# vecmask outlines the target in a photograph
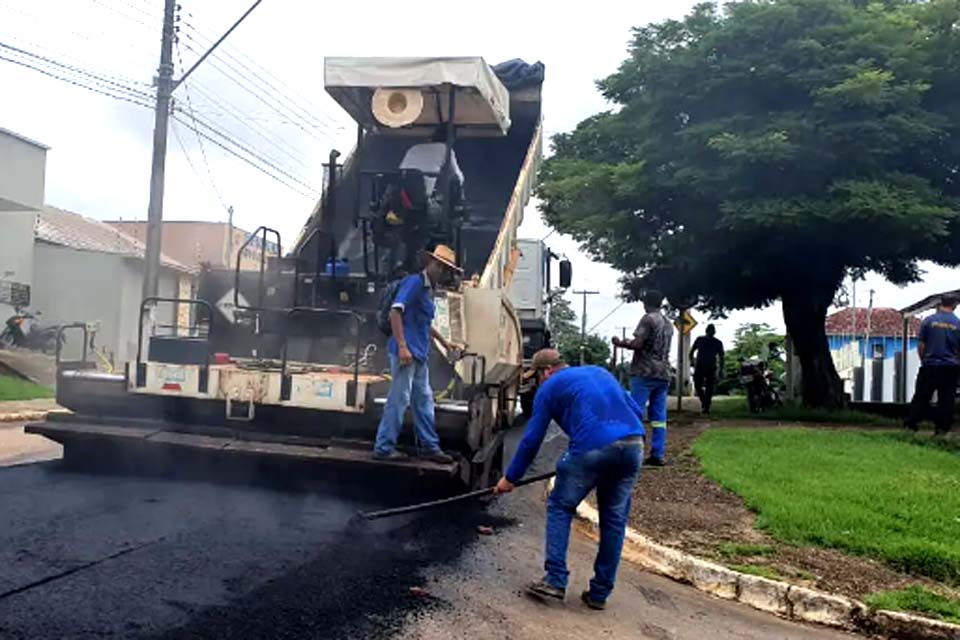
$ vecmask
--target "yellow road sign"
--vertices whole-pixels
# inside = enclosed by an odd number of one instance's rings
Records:
[[[682,335],[689,335],[693,329],[697,326],[697,322],[693,317],[689,310],[684,310],[680,316],[675,322],[675,326]]]

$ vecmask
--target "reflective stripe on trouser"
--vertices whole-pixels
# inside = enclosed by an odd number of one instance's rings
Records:
[[[665,454],[665,450],[667,429],[667,423],[664,421],[651,421],[650,424],[652,430],[651,437],[651,455],[656,458],[663,459]]]
[[[667,410],[667,395],[669,387],[669,381],[656,378],[634,376],[630,378],[631,394],[644,413],[652,430],[650,455],[655,458],[664,459],[665,455]]]

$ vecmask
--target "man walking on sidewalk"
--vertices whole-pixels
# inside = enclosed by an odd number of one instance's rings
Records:
[[[613,345],[634,351],[631,367],[630,385],[633,398],[642,410],[646,410],[646,417],[651,428],[651,452],[644,464],[655,466],[665,466],[667,415],[667,397],[670,380],[670,370],[669,355],[673,332],[672,325],[662,312],[663,295],[658,291],[648,291],[643,298],[645,313],[635,331],[633,340],[613,339]]]
[[[445,245],[437,245],[433,252],[426,254],[427,264],[423,271],[408,276],[399,284],[390,313],[391,336],[388,343],[388,351],[391,374],[391,384],[377,433],[373,457],[379,460],[402,460],[408,456],[394,449],[403,426],[405,411],[412,404],[415,434],[426,450],[425,459],[441,463],[450,463],[454,459],[441,450],[435,424],[433,392],[429,379],[428,363],[432,339],[438,340],[449,354],[454,350],[432,326],[435,310],[433,296],[435,288],[455,272],[459,272],[454,251]]]
[[[583,602],[592,609],[603,609],[615,583],[634,488],[641,467],[644,431],[640,418],[640,409],[609,372],[597,366],[567,367],[556,350],[544,349],[534,355],[531,366],[540,386],[535,395],[532,415],[509,468],[494,490],[499,494],[510,492],[522,477],[538,452],[551,419],[570,437],[568,449],[557,463],[555,484],[547,503],[545,578],[527,587],[529,593],[543,599],[563,600],[569,576],[566,559],[571,523],[577,507],[592,489],[596,489],[600,523],[600,543],[589,588],[580,595]]]
[[[718,370],[723,373],[725,361],[723,343],[715,337],[716,329],[712,323],[706,327],[706,335],[697,338],[694,342],[690,352],[690,361],[695,363],[693,379],[697,396],[701,403],[701,412],[705,415],[709,415],[716,384]]]
[[[919,330],[918,351],[921,361],[921,366],[917,376],[914,393],[906,426],[915,432],[930,403],[933,393],[937,394],[937,409],[934,422],[937,436],[945,435],[951,429],[958,376],[960,372],[960,321],[954,312],[959,301],[954,295],[944,295],[936,313],[924,319]]]

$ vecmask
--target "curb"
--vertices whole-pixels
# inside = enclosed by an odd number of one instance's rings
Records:
[[[693,586],[699,590],[719,598],[735,601],[791,620],[880,635],[899,640],[960,640],[960,625],[953,624],[907,613],[874,609],[856,600],[778,581],[742,573],[657,543],[627,526],[622,558],[647,570]],[[583,501],[577,508],[576,516],[588,526],[580,528],[592,539],[599,540],[599,515],[594,507]]]
[[[25,422],[43,420],[51,413],[68,413],[64,410],[55,409],[53,410],[39,410],[8,413],[0,414],[0,423],[21,422]]]

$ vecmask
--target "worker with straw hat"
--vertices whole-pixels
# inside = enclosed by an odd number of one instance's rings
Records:
[[[436,339],[449,354],[458,352],[432,325],[435,312],[434,293],[436,288],[463,270],[457,266],[455,253],[450,247],[440,244],[431,252],[425,252],[426,265],[423,271],[409,275],[400,282],[391,307],[390,316],[391,336],[387,344],[391,375],[391,385],[378,429],[374,449],[374,458],[380,460],[402,460],[408,456],[395,449],[407,408],[412,407],[416,437],[426,450],[423,457],[433,462],[450,463],[454,460],[441,449],[435,425],[433,391],[430,385],[428,363],[432,338]]]

